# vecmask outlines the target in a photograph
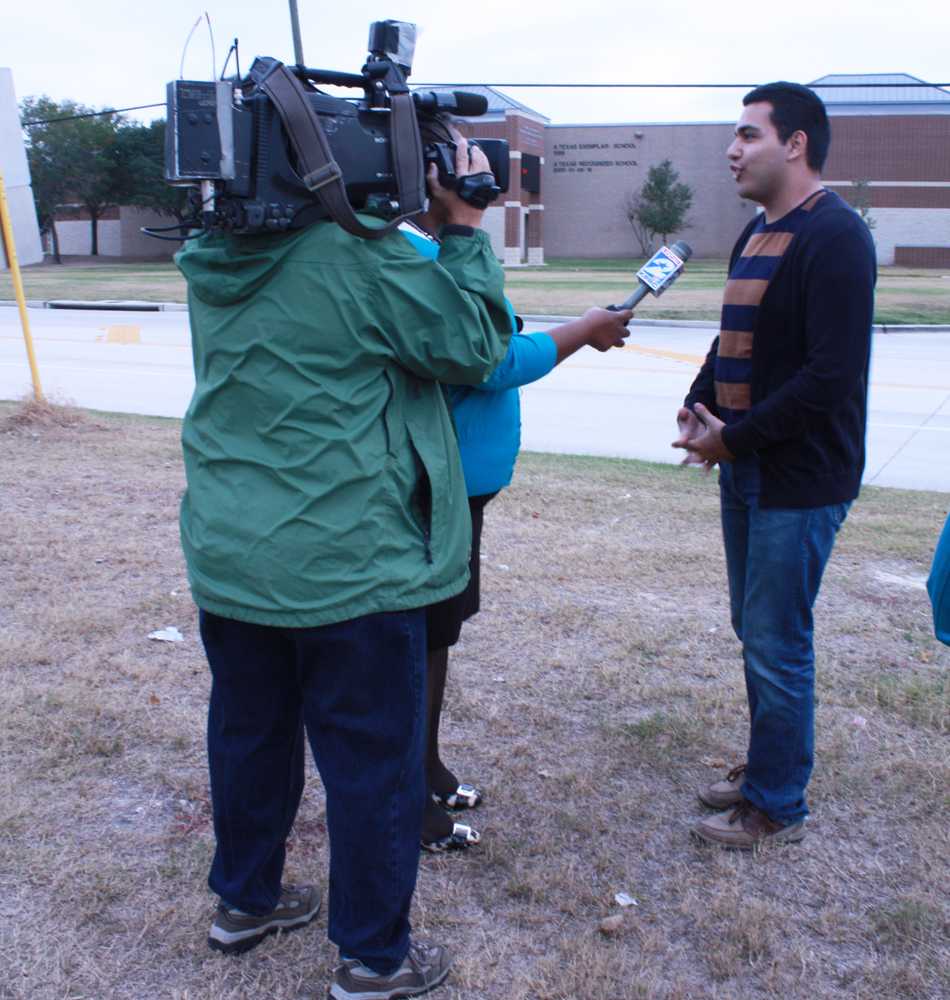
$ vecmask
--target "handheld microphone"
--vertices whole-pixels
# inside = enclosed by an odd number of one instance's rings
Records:
[[[640,286],[620,305],[610,305],[605,308],[613,311],[632,309],[649,293],[658,298],[679,276],[692,253],[691,247],[683,241],[677,241],[669,248],[664,246],[653,255],[636,274]]]

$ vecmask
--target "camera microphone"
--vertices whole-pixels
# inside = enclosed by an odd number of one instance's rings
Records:
[[[613,311],[620,311],[634,308],[649,294],[658,297],[678,278],[692,253],[691,247],[683,241],[676,241],[670,248],[662,247],[645,263],[637,273],[639,287],[620,305],[610,305],[605,308]]]
[[[455,113],[461,116],[480,116],[486,113],[488,108],[488,101],[485,96],[473,93],[461,91],[454,91],[453,95],[455,99],[457,109]]]
[[[484,115],[488,107],[488,99],[482,95],[464,91],[413,91],[413,99],[418,111],[433,113],[442,111],[463,117]]]

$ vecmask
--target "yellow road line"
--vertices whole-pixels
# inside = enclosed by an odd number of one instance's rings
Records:
[[[39,338],[41,343],[60,343],[77,344],[92,343],[133,344],[165,349],[190,350],[190,344],[164,344],[156,342],[143,343],[141,339],[141,328],[136,326],[115,325],[103,328],[106,332],[97,336],[92,342],[82,338]],[[706,359],[702,356],[633,344],[625,344],[622,349],[651,357],[685,363],[699,367]],[[872,380],[871,386],[877,389],[950,391],[950,385],[926,384],[885,383]],[[586,365],[573,360],[566,364],[572,369],[585,369],[601,371],[609,370],[600,365]],[[637,369],[625,368],[629,372],[659,372],[663,369]],[[0,341],[20,339],[15,336],[0,335]]]
[[[76,344],[80,345],[91,344],[120,343],[136,343],[142,346],[157,347],[168,349],[191,350],[191,343],[181,344],[165,344],[155,341],[142,342],[141,337],[137,340],[122,340],[114,336],[110,337],[103,333],[94,335],[92,339],[85,337],[81,338],[59,337],[42,337],[38,338],[45,344],[55,343],[60,344]],[[13,336],[0,336],[0,341],[14,340],[18,341],[20,338]],[[110,329],[121,329],[117,326]],[[103,330],[108,329],[99,327]]]
[[[111,344],[141,344],[141,327],[137,325],[109,325],[109,326],[99,328],[105,331],[104,336],[101,335],[97,337],[97,341],[104,341]]]
[[[629,343],[623,345],[623,349],[650,356],[657,357],[701,366],[705,359],[705,356],[700,356],[678,352],[657,348],[653,348],[635,344]]]

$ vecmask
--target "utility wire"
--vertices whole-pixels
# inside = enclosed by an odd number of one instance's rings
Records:
[[[483,86],[500,88],[589,89],[751,89],[762,85],[758,83],[536,83],[516,82],[494,83],[420,83],[413,81],[412,87],[446,88]],[[846,83],[806,84],[808,88],[813,90],[834,89],[910,88],[932,88],[936,89],[950,87],[950,83],[908,82],[901,81],[888,83]]]
[[[164,102],[162,103],[106,110],[50,119],[25,121],[21,123],[22,127],[26,127],[77,120],[138,110],[157,108],[166,106]]]
[[[435,82],[421,83],[413,81],[412,86],[418,88],[435,88],[446,89],[470,87],[484,87],[518,89],[740,89],[751,89],[761,84],[753,83],[553,83],[519,82],[486,83],[470,82],[461,83]],[[950,88],[950,83],[907,82],[887,83],[839,83],[808,85],[812,90],[835,89],[891,89]],[[154,104],[106,110],[43,120],[33,120],[20,123],[24,127],[56,123],[132,111],[165,107],[164,102]]]

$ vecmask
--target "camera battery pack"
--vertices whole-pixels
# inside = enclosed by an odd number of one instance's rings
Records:
[[[174,80],[167,85],[167,120],[165,158],[165,178],[172,184],[190,184],[203,180],[229,180],[235,177],[232,102],[232,84],[227,81],[196,81]]]

